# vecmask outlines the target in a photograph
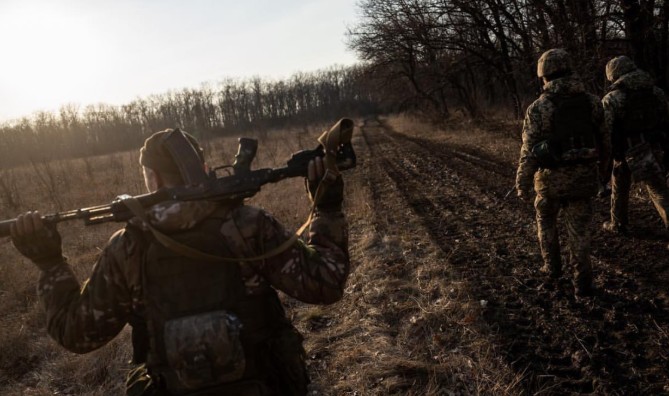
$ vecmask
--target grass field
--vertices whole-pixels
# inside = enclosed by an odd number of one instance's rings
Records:
[[[608,235],[598,226],[608,217],[608,200],[594,200],[592,258],[596,291],[592,297],[574,298],[569,266],[560,280],[549,282],[538,270],[541,264],[532,205],[517,200],[512,190],[522,127],[518,122],[494,118],[475,123],[461,118],[439,127],[405,116],[359,119],[353,141],[359,160],[357,169],[345,173],[345,212],[349,220],[352,269],[343,300],[330,306],[311,306],[283,297],[290,318],[305,337],[312,395],[565,395],[668,394],[669,388],[669,297],[665,288],[669,278],[669,260],[665,248],[669,235],[658,223],[658,217],[642,188],[633,188],[630,205],[631,233],[625,238]],[[34,295],[38,271],[5,241],[0,248],[0,395],[121,395],[131,353],[128,329],[107,346],[84,356],[64,351],[45,335],[44,314]],[[135,151],[99,157],[33,165],[4,171],[0,183],[1,216],[5,217],[36,208],[46,212],[108,202],[121,193],[139,194],[144,191]],[[61,225],[65,252],[81,280],[85,279],[110,234],[121,224],[108,224],[92,227],[74,223]],[[296,228],[306,218],[309,206],[302,180],[295,179],[268,186],[249,202],[265,208],[289,227]],[[255,167],[280,166],[295,150],[315,147],[315,140],[326,125],[318,125],[306,129],[248,133],[261,139]],[[232,162],[237,143],[233,137],[207,142],[208,161],[214,165]],[[568,252],[563,243],[563,262],[568,263]]]
[[[36,268],[16,252],[9,239],[5,239],[0,246],[0,350],[0,395],[50,395],[54,394],[93,395],[121,394],[124,389],[124,380],[131,354],[129,328],[108,345],[87,355],[76,355],[65,351],[46,335],[44,310],[36,299],[36,285],[39,274]],[[37,164],[3,171],[0,177],[0,217],[11,218],[27,210],[37,210],[44,213],[109,203],[119,194],[140,194],[145,192],[138,160],[138,150],[96,157]],[[59,225],[63,240],[64,253],[81,281],[87,278],[98,255],[112,233],[123,225],[116,222],[87,227],[78,221]],[[283,166],[290,155],[297,150],[317,147],[316,139],[326,126],[320,125],[308,129],[256,132],[250,131],[247,136],[258,138],[260,145],[253,168]],[[248,203],[266,208],[289,227],[296,228],[306,219],[309,207],[302,180],[285,180],[277,185],[268,185]],[[206,142],[207,162],[213,166],[232,163],[237,149],[237,139],[230,137]]]

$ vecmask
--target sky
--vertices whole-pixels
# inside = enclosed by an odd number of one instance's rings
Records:
[[[64,104],[86,105],[100,103],[120,105],[137,98],[183,88],[198,88],[204,83],[214,83],[227,78],[247,78],[257,76],[270,79],[286,78],[297,72],[309,72],[335,65],[348,65],[356,63],[355,54],[346,47],[346,28],[355,25],[357,12],[355,0],[34,0],[0,0],[0,122],[13,120],[40,111],[55,111]]]

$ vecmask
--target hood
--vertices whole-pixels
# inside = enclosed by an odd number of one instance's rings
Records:
[[[653,86],[654,84],[653,78],[646,72],[638,69],[631,72],[623,75],[617,80],[611,86],[610,90],[623,89],[638,89],[649,88]]]
[[[546,83],[543,87],[545,93],[556,94],[562,94],[579,93],[585,91],[584,85],[578,77],[574,76],[567,76],[550,81]]]
[[[210,215],[216,210],[222,207],[220,204],[208,201],[168,201],[151,206],[146,212],[150,224],[159,230],[165,232],[171,232],[188,230],[194,227],[200,222]],[[148,229],[143,221],[138,218],[132,218],[131,223],[144,229]]]

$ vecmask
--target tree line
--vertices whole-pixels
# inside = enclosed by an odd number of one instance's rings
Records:
[[[669,53],[669,2],[656,0],[362,0],[358,3],[360,19],[347,32],[348,44],[362,62],[351,67],[334,67],[309,73],[298,73],[287,79],[277,81],[258,78],[230,79],[193,89],[183,89],[141,98],[120,106],[100,104],[87,106],[65,105],[56,112],[42,112],[0,125],[0,166],[5,167],[33,161],[100,154],[135,148],[152,132],[171,127],[181,127],[199,137],[236,133],[250,129],[271,129],[375,112],[417,110],[441,120],[449,117],[455,108],[461,108],[471,117],[483,117],[492,107],[520,119],[526,105],[536,97],[541,86],[536,76],[536,60],[543,51],[557,47],[565,48],[573,55],[576,69],[593,91],[602,94],[605,90],[604,65],[612,56],[626,54],[654,76],[661,88],[667,88]]]
[[[298,73],[285,80],[268,80],[257,77],[245,79],[227,79],[216,84],[204,84],[200,89],[184,89],[140,98],[121,106],[101,104],[84,106],[64,105],[56,112],[40,112],[0,125],[0,166],[5,167],[26,163],[63,158],[94,155],[136,148],[153,132],[167,128],[180,127],[199,137],[209,137],[246,131],[250,129],[268,129],[302,125],[375,111],[376,91],[369,83],[364,66],[334,67],[308,73]]]
[[[592,90],[601,94],[606,87],[603,69],[607,60],[616,55],[628,55],[655,77],[662,88],[667,88],[667,72],[669,33],[669,2],[656,0],[362,0],[359,4],[361,20],[347,32],[349,45],[374,71],[374,76],[386,82],[377,86],[385,89],[383,97],[386,103],[398,109],[424,109],[439,117],[448,117],[454,105],[464,108],[470,116],[478,117],[486,107],[502,105],[506,111],[520,118],[527,102],[535,98],[540,86],[536,76],[536,60],[543,51],[557,47],[568,49],[575,60],[575,67]]]

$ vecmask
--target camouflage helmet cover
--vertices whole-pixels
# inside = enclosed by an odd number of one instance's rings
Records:
[[[140,149],[140,164],[155,171],[170,173],[179,173],[179,169],[177,164],[172,157],[166,146],[163,144],[164,138],[174,129],[167,129],[155,133],[145,140],[144,146]],[[182,130],[183,133],[196,151],[201,162],[204,163],[204,152],[201,146],[195,137],[188,133]]]
[[[554,75],[561,73],[567,73],[572,71],[572,64],[570,55],[565,49],[550,49],[542,54],[537,63],[537,76],[541,78],[545,77],[549,78]]]
[[[620,77],[637,69],[635,64],[629,57],[625,56],[619,56],[612,59],[607,63],[606,68],[606,77],[609,82],[613,82],[619,79]]]

